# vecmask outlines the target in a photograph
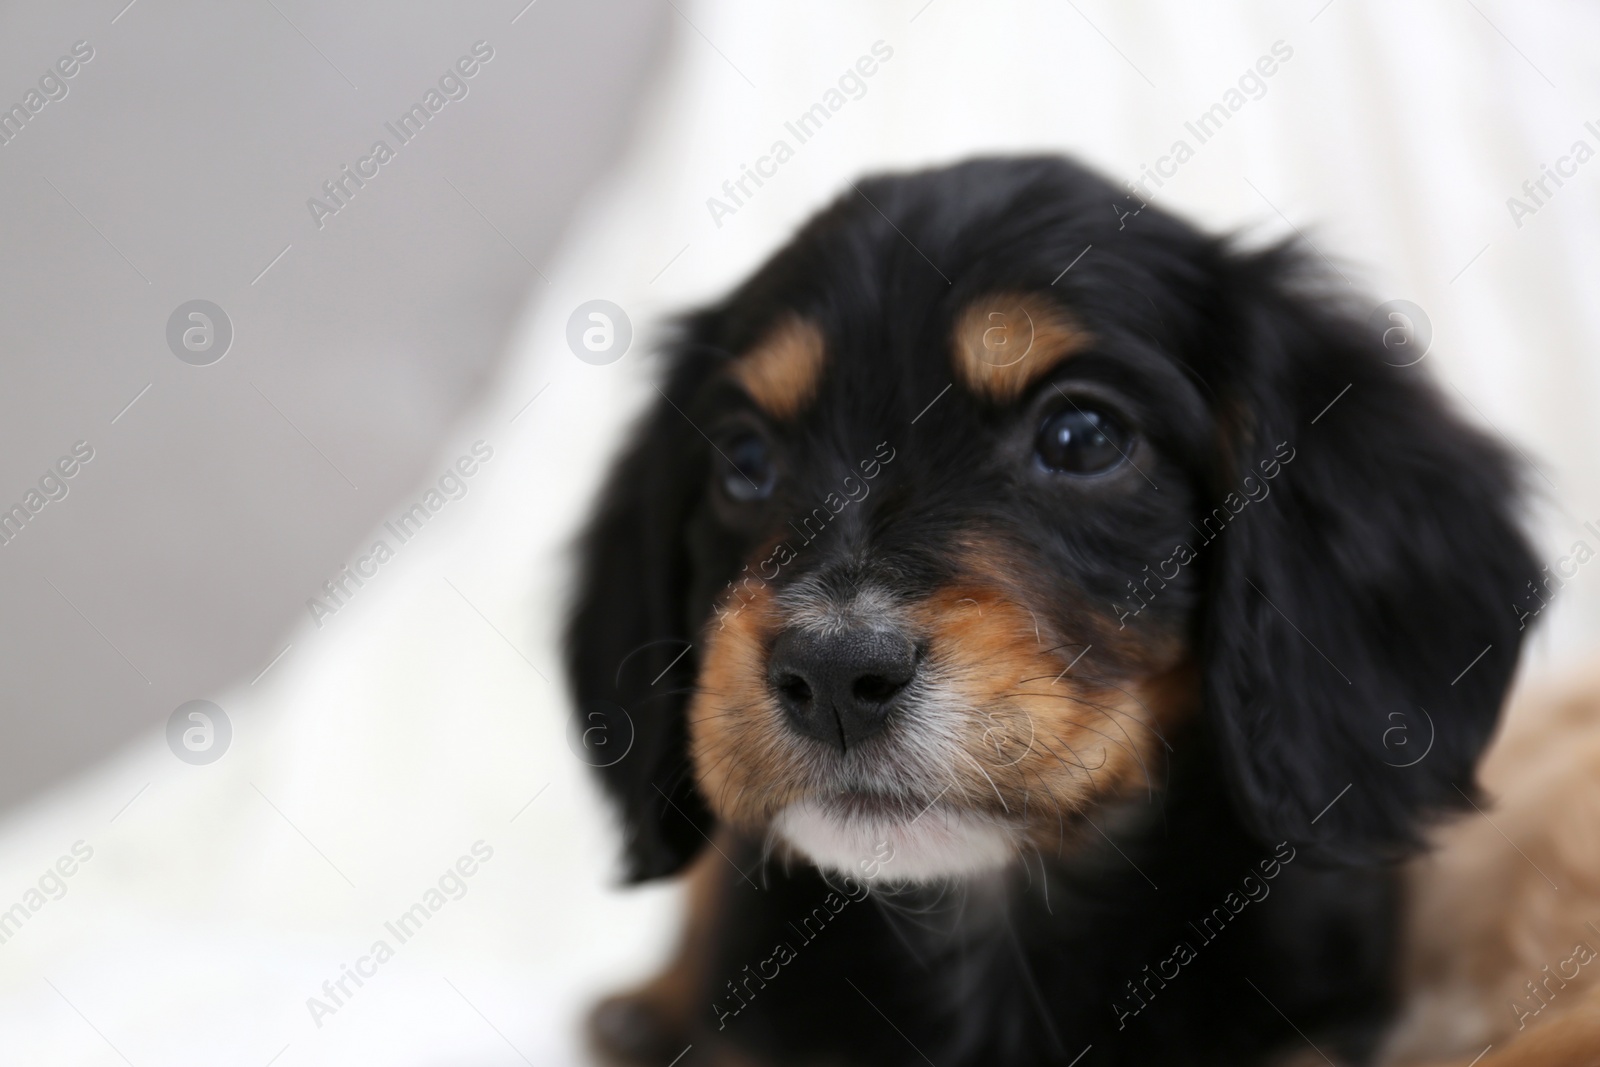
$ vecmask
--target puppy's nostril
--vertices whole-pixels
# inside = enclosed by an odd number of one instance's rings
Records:
[[[879,704],[886,703],[905,686],[906,682],[875,674],[868,674],[857,678],[853,684],[852,691],[856,699],[871,704]]]
[[[779,692],[792,701],[798,704],[806,704],[812,701],[813,695],[811,687],[804,678],[794,674],[783,675],[776,684]]]
[[[917,656],[914,644],[898,630],[860,628],[820,633],[792,627],[779,634],[768,657],[768,686],[796,731],[845,751],[884,731],[902,694],[916,674]]]

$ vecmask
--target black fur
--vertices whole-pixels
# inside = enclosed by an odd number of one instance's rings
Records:
[[[631,878],[671,875],[702,849],[714,822],[687,765],[684,712],[712,605],[773,525],[732,519],[710,499],[710,429],[731,403],[717,372],[785,313],[798,311],[820,325],[830,353],[822,394],[799,424],[784,428],[785,488],[771,514],[803,513],[883,439],[898,455],[878,489],[776,581],[872,561],[913,593],[938,586],[960,533],[980,526],[1010,540],[1062,614],[1118,614],[1143,639],[1178,635],[1192,647],[1204,689],[1201,715],[1168,742],[1172,759],[1143,809],[1094,813],[1109,836],[980,888],[988,903],[957,915],[919,895],[852,904],[741,1012],[718,1018],[733,1002],[721,979],[704,992],[706,1043],[726,1038],[775,1062],[1010,1064],[1093,1064],[1250,1064],[1307,1036],[1356,1059],[1367,1053],[1389,1000],[1395,910],[1392,861],[1415,847],[1431,816],[1463,805],[1516,663],[1521,635],[1514,601],[1538,568],[1515,520],[1519,472],[1496,445],[1452,415],[1421,367],[1391,367],[1364,311],[1289,247],[1247,252],[1197,230],[1059,158],[992,159],[859,183],[726,300],[686,319],[668,357],[663,396],[634,435],[586,535],[568,655],[582,721],[633,747],[601,773],[623,816]],[[1035,408],[999,411],[956,388],[912,423],[952,379],[948,341],[955,315],[975,297],[1000,290],[1048,294],[1089,327],[1096,344],[1061,373],[1115,395],[1140,432],[1139,470],[1114,491],[1041,488],[1012,470]],[[828,892],[814,871],[767,871],[759,893],[729,869],[734,893],[716,951],[719,978],[735,981]],[[1278,848],[1294,854],[1276,882],[1135,1015],[1127,987]],[[1290,449],[1266,496],[1234,509],[1241,483]],[[1146,572],[1185,541],[1199,558],[1157,586]],[[931,920],[912,922],[906,909],[927,905]]]

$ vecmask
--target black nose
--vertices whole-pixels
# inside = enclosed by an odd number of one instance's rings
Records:
[[[916,669],[916,649],[910,640],[895,630],[854,629],[830,634],[798,629],[787,629],[777,638],[769,662],[769,682],[796,731],[847,751],[883,729],[897,697],[911,681]]]

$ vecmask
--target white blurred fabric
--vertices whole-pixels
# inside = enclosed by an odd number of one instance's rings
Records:
[[[285,636],[291,650],[260,681],[215,694],[236,732],[228,755],[206,768],[181,764],[157,735],[13,815],[0,829],[0,908],[8,907],[80,838],[95,854],[0,950],[0,1062],[8,1064],[568,1064],[582,1061],[574,1020],[594,994],[649,970],[670,942],[675,889],[614,890],[616,839],[595,788],[564,740],[565,703],[555,643],[574,527],[627,420],[650,395],[648,348],[663,316],[720,293],[780,244],[799,221],[865,171],[929,165],[983,152],[1068,151],[1124,181],[1160,155],[1278,40],[1294,54],[1156,196],[1164,207],[1259,242],[1297,228],[1375,300],[1406,297],[1431,316],[1435,347],[1425,363],[1469,415],[1515,442],[1537,467],[1542,547],[1559,555],[1600,512],[1596,424],[1600,328],[1600,161],[1591,162],[1518,229],[1504,202],[1571,145],[1600,114],[1600,11],[1577,5],[1539,7],[1484,0],[1262,4],[981,3],[976,0],[781,4],[679,0],[678,35],[625,164],[575,221],[550,284],[534,291],[503,385],[436,463],[440,472],[478,438],[495,448],[464,499],[449,505],[335,616]],[[495,852],[451,902],[319,1028],[305,1002],[358,957],[479,838]],[[1584,656],[1600,634],[1600,578],[1585,568],[1541,621],[1527,670],[1545,675]],[[597,296],[625,306],[636,328],[633,348],[621,362],[598,368],[576,360],[563,341],[570,310]],[[894,53],[805,145],[784,130],[880,40]],[[719,228],[705,203],[781,137],[796,154]]]

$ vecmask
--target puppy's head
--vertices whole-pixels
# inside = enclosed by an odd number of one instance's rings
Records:
[[[633,746],[602,771],[624,814],[633,876],[665,875],[687,862],[716,821],[776,840],[824,867],[872,877],[927,880],[997,867],[1025,848],[1061,849],[1096,808],[1159,790],[1171,728],[1193,718],[1211,736],[1240,813],[1257,832],[1327,858],[1357,860],[1403,850],[1429,811],[1462,802],[1517,658],[1520,622],[1510,606],[1536,568],[1512,517],[1517,476],[1501,452],[1450,414],[1416,369],[1388,365],[1382,343],[1322,292],[1291,249],[1244,254],[1201,234],[1059,159],[991,160],[865,183],[821,214],[727,301],[686,319],[656,405],[619,463],[584,543],[579,595],[568,642],[580,716]],[[1415,764],[1394,745],[1396,724],[1414,724]]]

